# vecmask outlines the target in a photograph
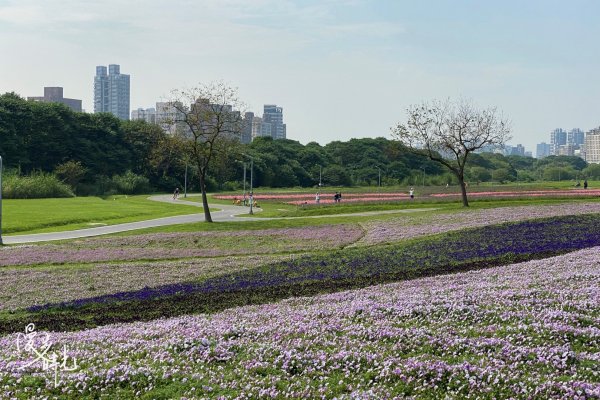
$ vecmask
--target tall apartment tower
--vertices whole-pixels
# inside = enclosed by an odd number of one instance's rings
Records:
[[[567,144],[567,132],[560,128],[558,128],[551,132],[550,137],[551,135],[550,143],[552,146],[551,155],[558,155],[559,153],[560,146]]]
[[[252,139],[252,129],[253,121],[255,117],[253,112],[246,112],[242,121],[241,137],[240,138],[241,143],[247,144],[251,143]]]
[[[550,155],[551,155],[551,144],[548,144],[544,142],[537,144],[536,151],[536,157],[539,159],[546,157]]]
[[[568,132],[567,137],[567,144],[570,144],[576,146],[580,146],[584,144],[585,140],[585,136],[584,132],[580,129],[576,128]]]
[[[130,75],[120,73],[120,66],[115,64],[108,65],[108,74],[106,66],[96,66],[96,75],[94,79],[94,113],[105,112],[109,112],[123,120],[128,120],[130,112]]]
[[[263,122],[271,125],[271,135],[273,139],[286,139],[286,126],[283,122],[283,108],[275,105],[264,105]]]
[[[585,162],[592,163],[596,164],[600,163],[600,127],[595,129],[588,131],[585,137]]]

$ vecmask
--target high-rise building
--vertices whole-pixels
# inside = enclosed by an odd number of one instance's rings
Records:
[[[552,145],[544,142],[537,144],[536,149],[536,158],[540,159],[548,156],[552,154],[551,153]]]
[[[252,139],[259,137],[271,137],[271,129],[272,127],[270,123],[264,122],[263,118],[259,117],[254,117],[252,125]]]
[[[507,146],[507,151],[508,155],[515,155],[524,156],[525,154],[525,149],[523,145],[521,144],[516,145],[518,146]]]
[[[271,136],[275,139],[286,139],[286,126],[283,122],[283,108],[275,105],[264,105],[263,122],[271,125]]]
[[[156,102],[156,111],[155,122],[167,133],[172,135],[177,133],[184,134],[189,130],[183,121],[184,115],[172,104],[168,102]],[[181,102],[177,104],[181,107]]]
[[[551,151],[551,155],[558,155],[560,146],[567,144],[567,132],[560,128],[558,128],[551,132],[550,137],[551,135],[550,143],[552,146]]]
[[[243,119],[242,124],[242,130],[240,139],[241,143],[248,144],[252,141],[252,131],[254,116],[254,112],[246,112]]]
[[[44,87],[44,97],[28,97],[27,99],[32,101],[49,102],[61,103],[66,105],[74,111],[78,112],[82,112],[82,100],[65,98],[63,96],[63,87]]]
[[[96,66],[96,75],[94,79],[94,113],[105,112],[109,112],[121,119],[128,120],[130,111],[130,75],[120,73],[120,66],[115,64],[108,65],[108,75],[106,66]]]
[[[131,120],[143,120],[149,123],[156,123],[156,110],[153,108],[144,109],[142,108],[138,108],[137,110],[133,110],[131,113]]]
[[[567,137],[567,144],[570,144],[576,146],[580,146],[584,144],[585,140],[585,135],[583,131],[577,128],[575,128],[568,132]]]
[[[566,156],[574,156],[576,147],[575,145],[568,143],[567,144],[559,146],[557,155]]]
[[[585,137],[585,161],[589,163],[593,163],[597,164],[600,163],[600,127],[595,129],[588,131]]]

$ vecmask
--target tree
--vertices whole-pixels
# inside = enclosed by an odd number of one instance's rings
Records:
[[[54,171],[57,176],[65,183],[67,184],[75,191],[77,185],[85,176],[87,170],[80,161],[70,160],[61,164],[57,165]]]
[[[594,179],[600,179],[600,164],[590,164],[582,171],[585,177],[586,177]]]
[[[202,84],[194,88],[173,91],[168,105],[175,111],[174,123],[183,123],[187,130],[183,134],[186,139],[186,148],[191,160],[196,165],[202,196],[202,200],[206,222],[212,222],[207,199],[207,172],[213,160],[218,154],[226,149],[227,139],[239,138],[241,134],[242,122],[241,112],[233,109],[240,110],[241,106],[237,93],[237,89],[233,88],[222,82],[214,82],[207,84]]]
[[[408,148],[411,152],[421,155],[439,163],[449,169],[457,178],[461,189],[463,206],[469,207],[465,183],[465,167],[469,154],[485,146],[492,145],[503,145],[510,137],[510,128],[507,120],[500,116],[495,108],[484,109],[480,110],[468,102],[464,101],[452,102],[448,100],[444,102],[435,101],[411,106],[407,110],[408,120],[406,125],[398,123],[392,130],[393,136]]]

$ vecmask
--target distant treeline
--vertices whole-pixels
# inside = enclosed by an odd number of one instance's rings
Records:
[[[159,126],[139,121],[122,121],[109,114],[91,114],[74,112],[62,104],[27,101],[12,92],[0,96],[0,151],[5,167],[13,177],[50,173],[67,185],[78,195],[99,195],[113,193],[131,193],[153,191],[172,191],[175,186],[183,186],[186,164],[188,169],[188,188],[193,191],[197,184],[191,163],[186,163],[187,146],[184,139],[165,134]],[[243,166],[249,159],[244,153],[253,157],[254,187],[312,187],[318,185],[320,179],[324,186],[378,185],[380,176],[382,185],[446,185],[455,179],[438,164],[409,152],[397,142],[383,138],[352,139],[346,142],[336,141],[323,146],[313,142],[304,145],[292,140],[273,140],[269,138],[258,138],[247,146],[232,141],[228,151],[216,156],[209,172],[209,190],[232,190],[242,187]],[[468,181],[498,181],[567,180],[589,178],[600,179],[600,165],[589,166],[581,158],[558,156],[537,160],[532,158],[485,153],[472,155],[467,173]],[[250,172],[248,167],[247,178],[249,183]]]

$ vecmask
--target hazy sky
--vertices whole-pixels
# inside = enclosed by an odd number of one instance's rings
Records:
[[[42,96],[44,86],[63,86],[65,97],[82,99],[84,110],[93,111],[93,79],[96,65],[120,64],[122,73],[131,74],[131,108],[149,108],[172,90],[221,79],[236,87],[249,109],[261,115],[263,104],[274,103],[283,107],[288,138],[303,142],[316,141],[322,144],[357,137],[390,137],[389,127],[406,119],[406,106],[431,99],[466,98],[483,107],[496,106],[512,121],[514,144],[521,143],[535,153],[535,143],[549,140],[549,132],[556,127],[589,129],[600,126],[600,0],[528,0],[432,1],[399,0],[379,1],[343,0],[320,1],[254,0],[91,1],[77,0],[0,0],[0,93],[13,91],[23,96]]]

